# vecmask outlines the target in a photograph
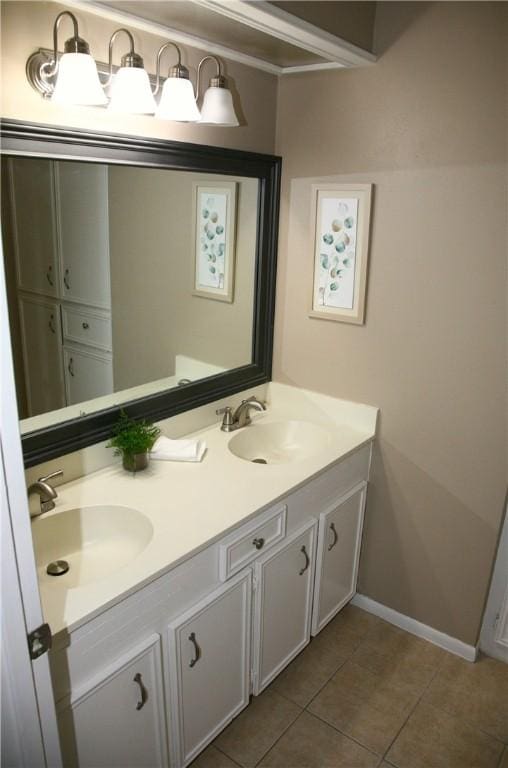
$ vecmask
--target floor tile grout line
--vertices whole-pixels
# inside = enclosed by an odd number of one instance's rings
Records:
[[[491,739],[500,743],[503,747],[508,749],[508,743],[491,733],[485,730],[476,723],[456,713],[442,707],[429,702],[422,702],[427,706],[436,711],[442,714],[448,715],[448,716],[453,718],[466,725],[472,729]],[[424,695],[427,689],[426,688],[423,695]]]
[[[502,751],[498,762],[496,768],[501,768],[501,767],[505,753],[505,751],[508,756],[508,746],[505,746],[505,747]]]
[[[211,742],[210,746],[213,746],[218,751],[234,763],[239,768],[244,768],[238,761],[233,758],[222,749],[218,746],[215,743]]]
[[[261,757],[256,763],[254,767],[255,768],[260,765],[261,761],[269,754],[272,749],[274,749],[277,744],[285,734],[295,723],[298,719],[306,710],[302,709],[297,715],[293,721],[286,727],[273,744],[265,751]]]
[[[355,743],[363,749],[369,752],[376,757],[377,757],[382,761],[384,757],[383,754],[376,752],[370,747],[367,746],[351,735],[346,733],[339,728],[335,725],[326,720],[318,714],[314,712],[305,710],[309,715],[319,720],[326,725],[330,727],[337,732],[349,740]]]
[[[398,738],[414,712],[416,708],[420,703],[423,697],[432,684],[438,674],[440,670],[441,662],[436,666],[434,673],[416,700],[413,706],[411,707],[408,715],[395,736],[383,754],[383,758],[385,760],[388,753]]]

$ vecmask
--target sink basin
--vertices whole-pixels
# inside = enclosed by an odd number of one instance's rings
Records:
[[[228,447],[231,452],[238,457],[251,462],[262,464],[278,464],[301,461],[326,448],[331,443],[331,434],[326,428],[310,422],[291,420],[290,421],[278,422],[248,426],[229,440]]]
[[[103,579],[128,565],[146,548],[153,536],[153,527],[149,519],[139,511],[128,507],[109,505],[103,505],[71,509],[47,516],[40,516],[32,522],[32,531],[36,563],[40,581],[70,589]],[[69,569],[64,575],[48,576],[46,569],[49,563],[58,560],[68,561]]]

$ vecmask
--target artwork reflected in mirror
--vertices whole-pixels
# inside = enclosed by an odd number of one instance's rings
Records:
[[[190,383],[251,363],[258,204],[258,179],[132,166],[21,157],[2,157],[2,233],[19,412],[24,433]],[[216,223],[196,209],[196,188],[213,189],[218,207],[227,198]],[[196,290],[196,262],[200,268],[205,290]]]

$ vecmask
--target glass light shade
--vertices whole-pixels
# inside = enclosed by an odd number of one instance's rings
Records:
[[[156,110],[156,104],[151,89],[148,74],[143,68],[135,67],[120,67],[113,78],[110,93],[110,101],[108,109],[116,112],[136,114],[154,114]]]
[[[159,105],[156,112],[156,117],[164,119],[182,122],[196,122],[200,120],[200,113],[195,101],[195,97],[193,87],[190,81],[186,78],[168,77],[164,83]]]
[[[65,53],[60,57],[56,83],[52,97],[52,101],[63,104],[88,106],[95,105],[104,105],[108,103],[100,82],[95,62],[91,55],[82,53]]]
[[[231,93],[227,88],[214,86],[210,86],[205,92],[201,112],[201,123],[221,125],[234,127],[240,125],[235,112]]]

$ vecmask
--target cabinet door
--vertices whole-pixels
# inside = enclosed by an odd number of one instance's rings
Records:
[[[62,296],[66,299],[102,308],[109,308],[111,304],[110,294],[109,239],[108,208],[108,173],[107,166],[91,163],[55,162],[55,169],[57,209],[61,260],[61,286]]]
[[[65,398],[62,359],[60,307],[57,303],[31,296],[20,296],[19,301],[22,339],[21,344],[23,352],[25,383],[29,416],[34,416],[64,407],[66,403]]]
[[[113,373],[111,356],[76,347],[65,346],[63,351],[65,378],[65,385],[67,404],[71,405],[84,402],[113,392]]]
[[[249,570],[230,580],[169,626],[171,717],[174,768],[187,765],[249,702],[249,692],[252,574]]]
[[[9,167],[11,190],[11,209],[15,252],[16,258],[18,288],[53,297],[58,296],[57,244],[55,230],[53,161],[33,158],[10,158]]]
[[[106,670],[89,682],[85,689],[77,693],[66,707],[61,707],[58,718],[65,768],[155,768],[168,765],[162,686],[160,635],[154,635],[123,657],[112,667]]]
[[[355,594],[367,484],[364,482],[354,488],[331,507],[320,515],[319,528],[317,565],[314,600],[312,634],[316,635]]]
[[[311,521],[277,548],[258,560],[255,565],[254,660],[253,693],[258,695],[290,661],[303,649],[310,639],[312,603],[312,594],[314,578],[315,545],[317,525],[316,521]]]

